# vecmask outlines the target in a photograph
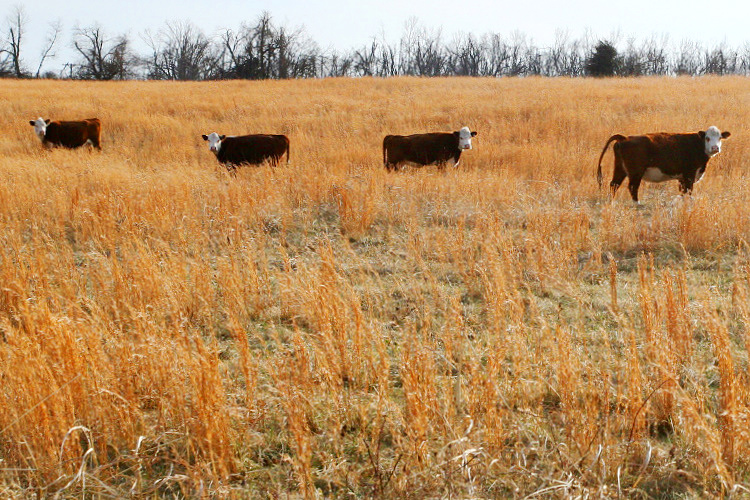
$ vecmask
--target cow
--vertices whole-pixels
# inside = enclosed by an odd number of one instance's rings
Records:
[[[208,135],[202,135],[203,140],[208,141],[210,151],[215,154],[220,163],[224,164],[230,173],[235,173],[236,167],[245,164],[260,164],[266,161],[270,162],[272,166],[277,166],[284,153],[288,164],[290,156],[290,141],[285,135],[274,135],[258,134],[239,136],[232,136],[220,135],[214,132]]]
[[[36,134],[42,142],[45,147],[61,146],[67,148],[76,148],[88,144],[96,148],[101,152],[101,121],[97,118],[93,118],[77,121],[53,121],[49,119],[45,120],[40,117],[36,120],[32,120],[29,122],[34,128]]]
[[[614,171],[610,189],[613,197],[625,177],[629,177],[629,191],[634,202],[638,203],[638,191],[642,180],[656,183],[672,180],[679,180],[681,193],[690,194],[695,183],[699,181],[704,173],[709,159],[721,151],[722,139],[727,139],[732,134],[727,131],[722,132],[714,125],[705,130],[693,133],[653,133],[644,135],[628,136],[617,134],[610,137],[602,150],[597,171],[597,178],[600,189],[602,184],[602,159],[610,144],[614,141]]]
[[[451,161],[454,167],[458,166],[459,159],[463,150],[472,149],[471,139],[477,135],[477,131],[472,131],[467,127],[463,127],[459,131],[418,134],[405,136],[397,135],[387,135],[383,140],[383,159],[385,167],[389,171],[397,169],[400,164],[408,162],[422,166],[436,163],[440,169],[444,168],[446,163]]]

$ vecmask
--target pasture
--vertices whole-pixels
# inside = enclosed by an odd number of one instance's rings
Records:
[[[750,233],[750,86],[744,77],[618,79],[339,79],[261,82],[73,82],[0,80],[0,495],[235,497],[486,497],[563,496],[645,497],[747,494],[750,483],[750,249],[746,241]],[[613,203],[595,181],[596,161],[609,135],[705,130],[710,124],[732,133],[689,199],[678,198],[677,182],[641,185],[639,208],[622,188]],[[465,125],[479,133],[457,169],[423,168],[387,173],[381,160],[383,135],[456,130]],[[218,163],[201,134],[285,133],[292,143],[290,164],[241,168],[233,179]],[[101,118],[103,151],[43,149],[28,122],[38,117],[57,119]],[[612,175],[612,151],[604,160],[605,186]]]

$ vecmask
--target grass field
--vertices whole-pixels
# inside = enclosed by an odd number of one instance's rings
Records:
[[[195,83],[0,81],[0,496],[121,497],[453,497],[661,497],[749,494],[750,483],[750,187],[749,138],[750,82],[745,78],[529,79],[387,79]],[[643,185],[638,208],[623,189],[613,202],[595,185],[596,160],[610,134],[705,130],[710,124],[732,132],[690,199],[680,199],[676,182]],[[382,136],[457,129],[465,124],[478,132],[473,150],[464,153],[459,168],[442,173],[434,167],[387,173],[382,165]],[[242,168],[234,179],[221,169],[200,135],[283,132],[291,141],[290,164]],[[40,117],[58,119],[101,118],[103,152],[43,150],[28,121]],[[612,152],[605,157],[605,180],[612,176]]]

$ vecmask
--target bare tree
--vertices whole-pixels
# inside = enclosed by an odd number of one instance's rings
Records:
[[[297,30],[293,32],[292,42],[287,53],[291,68],[288,78],[309,78],[322,76],[326,76],[326,57],[316,42],[309,38],[303,30]]]
[[[742,47],[739,48],[738,51],[739,58],[737,70],[738,74],[746,75],[744,76],[750,75],[750,42],[745,42]]]
[[[22,62],[21,49],[24,38],[27,19],[24,8],[20,5],[16,5],[6,20],[6,37],[0,52],[6,56],[0,64],[0,71],[18,78],[22,78],[26,76]]]
[[[457,36],[453,46],[448,49],[449,55],[449,64],[452,74],[460,76],[481,76],[481,71],[482,63],[485,58],[485,54],[481,45],[472,34]]]
[[[635,38],[632,37],[628,39],[626,48],[622,52],[618,59],[619,59],[617,66],[617,74],[620,76],[640,76],[644,74],[645,61],[643,59],[643,52],[637,47]]]
[[[156,79],[179,80],[196,80],[216,78],[220,75],[220,64],[224,57],[223,51],[215,46],[212,42],[200,29],[190,22],[167,23],[165,28],[155,38],[146,32],[145,40],[152,52],[150,58],[145,61],[149,78]]]
[[[259,19],[255,27],[255,52],[259,67],[259,71],[261,75],[269,75],[273,50],[273,40],[274,36],[273,31],[273,27],[270,14],[268,12],[264,12]],[[264,76],[266,79],[268,76]]]
[[[340,54],[333,50],[327,57],[324,57],[324,66],[321,70],[321,76],[326,77],[339,77],[350,76],[352,73],[354,65],[354,59],[352,54],[345,53]]]
[[[45,42],[44,47],[41,53],[39,64],[34,77],[39,78],[44,63],[48,57],[54,58],[55,54],[51,52],[55,46],[60,34],[62,30],[62,22],[59,20],[50,24]]]
[[[244,24],[243,24],[237,32],[230,29],[225,30],[220,36],[223,48],[222,53],[222,57],[218,64],[222,78],[241,78],[240,73],[242,72],[245,61],[245,47],[248,42],[249,31]]]
[[[679,75],[698,75],[699,73],[701,63],[700,60],[700,54],[702,50],[701,46],[694,42],[685,40],[681,44],[678,50],[674,67],[674,71]]]
[[[663,35],[660,40],[653,36],[649,39],[643,42],[641,48],[644,74],[649,75],[665,75],[669,73],[669,57],[668,53],[669,39],[667,35]]]
[[[543,69],[545,65],[544,60],[545,56],[539,48],[531,42],[525,45],[526,75],[533,75],[537,76],[542,74]]]
[[[524,55],[526,43],[525,35],[517,31],[512,36],[510,43],[509,41],[508,62],[508,76],[523,76],[526,72],[526,62],[524,59]]]
[[[267,32],[265,19],[261,17],[256,25],[252,26],[243,23],[237,31],[227,30],[221,35],[221,41],[224,56],[219,64],[222,78],[261,79],[270,77],[266,71],[267,67],[263,60],[267,51]]]
[[[403,32],[398,45],[398,73],[402,75],[413,75],[416,73],[414,48],[416,48],[420,30],[417,17],[412,16],[405,22]]]
[[[376,72],[378,56],[377,53],[379,48],[379,44],[374,38],[372,42],[369,46],[365,46],[360,49],[354,51],[354,67],[355,73],[359,76],[375,76]]]
[[[433,34],[428,33],[425,29],[418,35],[414,56],[415,74],[421,76],[426,76],[431,77],[440,76],[445,73],[447,61],[447,55],[441,42],[441,35],[440,30]]]
[[[397,49],[384,41],[380,44],[379,66],[378,64],[377,75],[383,77],[399,76],[398,67],[398,62]]]
[[[546,63],[544,73],[547,76],[557,76],[564,75],[568,64],[568,60],[570,56],[569,37],[568,33],[563,31],[558,30],[555,34],[555,40],[552,46],[547,51]]]
[[[276,25],[268,12],[263,12],[254,22],[241,24],[238,29],[228,29],[215,38],[207,36],[196,26],[188,22],[167,23],[154,37],[147,31],[143,37],[151,51],[144,57],[136,57],[126,36],[107,37],[102,29],[96,26],[76,29],[72,42],[79,59],[65,63],[60,75],[72,78],[109,79],[134,77],[138,68],[143,68],[145,76],[153,79],[198,80],[226,78],[260,79],[313,78],[333,76],[362,76],[385,77],[408,75],[433,77],[451,75],[504,77],[537,75],[581,77],[588,73],[586,67],[596,60],[598,38],[589,29],[576,39],[559,30],[551,47],[540,46],[520,31],[505,37],[499,33],[487,33],[481,36],[469,33],[461,34],[446,43],[442,39],[440,30],[430,31],[412,17],[406,22],[402,35],[395,43],[382,34],[361,47],[341,52],[330,49],[324,50],[301,29]],[[608,37],[610,66],[607,73],[622,76],[641,76],[675,74],[750,74],[750,44],[735,48],[723,43],[712,48],[686,40],[678,46],[671,45],[666,35],[651,37],[640,41],[616,31]],[[0,76],[29,76],[23,62],[21,48],[26,46],[26,17],[23,7],[17,5],[0,30]],[[52,57],[61,32],[60,22],[51,25],[34,76],[40,77],[45,63]]]
[[[557,32],[553,45],[547,48],[538,46],[522,32],[514,32],[508,39],[497,33],[488,33],[479,38],[472,34],[461,34],[448,43],[442,42],[440,31],[430,32],[412,18],[405,24],[403,34],[396,43],[390,43],[384,35],[373,38],[371,43],[343,53],[324,52],[300,30],[292,30],[274,25],[268,13],[263,13],[253,25],[243,24],[239,30],[226,30],[221,37],[222,58],[218,65],[218,77],[259,79],[272,78],[303,78],[333,76],[368,76],[385,77],[401,75],[431,76],[458,75],[481,76],[527,76],[531,75],[580,77],[586,75],[586,66],[595,51],[596,36],[588,29],[581,37],[572,38],[565,32]],[[670,48],[668,36],[652,37],[641,42],[634,38],[626,38],[618,31],[610,35],[610,45],[613,49],[614,74],[622,76],[657,75],[680,73],[699,74],[710,72],[723,74],[736,72],[750,73],[750,49],[735,50],[722,46],[706,52],[698,45],[686,41],[677,53]]]
[[[125,35],[109,38],[99,26],[91,26],[93,27],[77,28],[74,33],[73,46],[81,57],[81,61],[76,66],[75,76],[84,79],[104,80],[125,79],[131,76],[135,62],[135,58],[129,50],[129,41]]]
[[[228,78],[260,79],[275,78],[307,78],[325,75],[325,57],[317,44],[306,35],[303,29],[289,29],[283,26],[275,27],[269,14],[265,11],[253,25],[242,24],[238,30],[227,30],[220,36],[224,55],[219,64],[221,77]]]
[[[703,73],[720,75],[731,74],[735,73],[738,66],[738,62],[739,56],[738,52],[727,47],[725,42],[716,46],[711,50],[706,49],[704,53],[703,62]]]

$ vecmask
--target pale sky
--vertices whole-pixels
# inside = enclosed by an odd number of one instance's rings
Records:
[[[61,19],[64,31],[57,58],[45,65],[45,69],[57,69],[73,58],[70,42],[73,27],[99,23],[109,35],[127,33],[138,52],[146,48],[139,35],[148,29],[155,33],[168,21],[190,20],[210,36],[226,28],[236,28],[243,22],[254,22],[264,9],[270,13],[276,25],[284,25],[290,28],[304,27],[307,34],[324,49],[332,48],[342,50],[358,47],[384,34],[388,41],[397,41],[410,18],[417,18],[420,25],[432,30],[442,27],[443,41],[449,41],[457,33],[473,33],[477,35],[492,32],[509,36],[518,30],[540,46],[547,46],[554,40],[556,31],[565,31],[574,39],[588,31],[598,38],[608,38],[614,33],[620,33],[622,40],[634,35],[638,40],[666,34],[673,46],[687,38],[710,46],[722,42],[738,47],[750,40],[750,2],[731,0],[722,2],[666,0],[629,0],[615,1],[583,0],[551,1],[495,0],[452,1],[442,0],[329,0],[322,2],[306,0],[283,0],[264,2],[253,0],[137,0],[120,1],[93,0],[0,0],[0,19],[4,19],[14,5],[23,4],[28,18],[25,59],[29,70],[35,69],[49,22]]]

